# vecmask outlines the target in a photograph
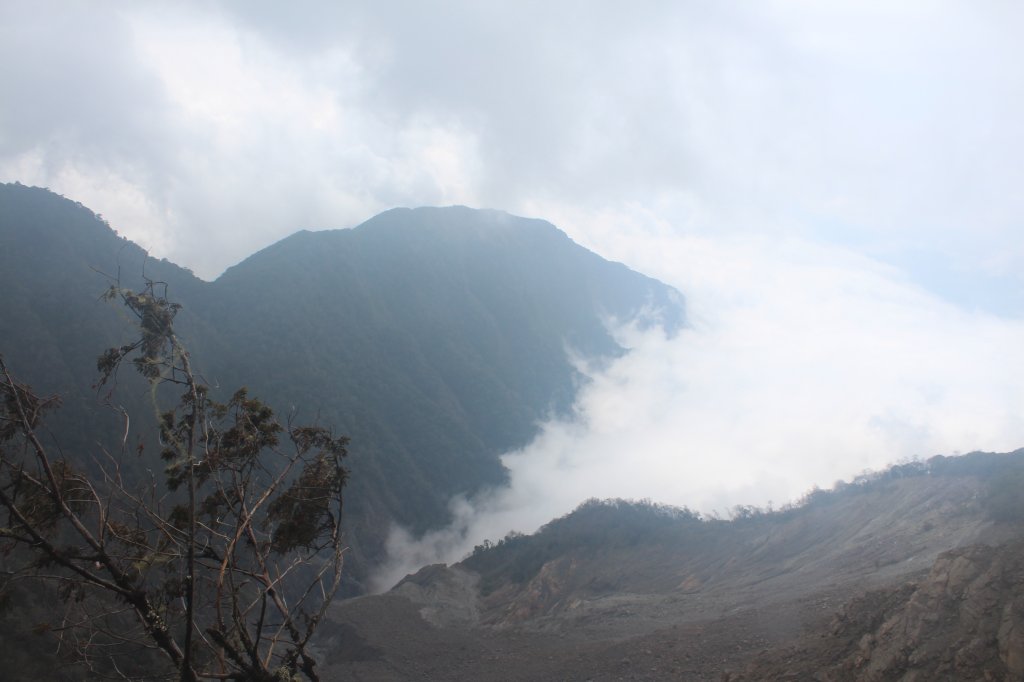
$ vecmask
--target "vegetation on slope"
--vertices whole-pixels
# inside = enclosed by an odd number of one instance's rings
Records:
[[[514,532],[494,543],[485,541],[461,565],[481,575],[481,590],[485,595],[508,585],[526,585],[548,563],[570,555],[585,564],[592,559],[636,550],[649,553],[652,548],[673,548],[684,555],[711,557],[723,547],[733,553],[772,526],[789,519],[809,519],[817,511],[870,500],[902,480],[923,477],[956,479],[968,477],[979,478],[985,492],[977,501],[988,518],[1001,523],[1024,523],[1024,502],[1020,493],[1024,472],[1024,449],[1005,454],[977,452],[955,457],[942,456],[895,465],[879,472],[866,473],[849,482],[838,482],[832,490],[813,489],[797,502],[773,511],[748,505],[734,507],[729,519],[705,516],[688,509],[642,501],[589,499],[572,512],[547,524],[531,536]]]
[[[114,345],[130,322],[97,301],[112,275],[129,288],[140,288],[142,276],[168,283],[170,295],[184,306],[177,319],[180,335],[202,361],[196,368],[222,401],[217,388],[246,384],[281,414],[330,424],[352,437],[353,484],[346,500],[352,591],[371,562],[382,557],[384,536],[393,521],[418,532],[447,523],[449,498],[505,481],[499,455],[532,439],[540,420],[569,408],[582,379],[567,355],[569,350],[596,357],[611,357],[622,352],[604,323],[613,318],[624,320],[647,314],[671,331],[682,323],[682,300],[674,290],[584,250],[548,223],[459,207],[390,211],[356,228],[318,233],[300,232],[252,256],[209,284],[173,264],[146,259],[142,250],[118,236],[99,218],[82,206],[41,189],[0,184],[0,338],[7,361],[42,392],[62,392],[66,404],[53,427],[70,449],[84,454],[117,429],[92,390],[94,349]],[[139,431],[156,422],[144,406],[145,384],[125,376],[124,403]]]
[[[127,445],[131,419],[126,416],[120,449],[97,448],[90,463],[66,455],[58,441],[45,438],[47,417],[59,403],[58,397],[42,397],[15,378],[0,355],[0,597],[19,592],[60,602],[49,612],[27,609],[39,634],[53,634],[56,650],[90,678],[182,680],[221,679],[257,682],[319,678],[309,642],[339,586],[343,563],[342,490],[348,476],[342,465],[347,441],[320,427],[280,425],[271,409],[241,388],[224,405],[210,399],[172,325],[180,306],[167,300],[161,287],[150,281],[141,293],[112,285],[106,299],[119,299],[138,322],[135,337],[104,352],[97,361],[102,386],[115,380],[123,363],[132,365],[151,386],[154,399],[161,384],[181,393],[171,406],[152,405],[160,414],[160,453],[140,467],[144,453]],[[26,669],[7,670],[9,677],[24,677]]]

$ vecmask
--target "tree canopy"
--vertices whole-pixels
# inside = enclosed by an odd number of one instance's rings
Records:
[[[166,286],[149,280],[139,293],[114,284],[105,297],[123,303],[136,319],[138,335],[129,342],[107,350],[99,358],[100,383],[113,409],[117,372],[127,362],[151,383],[150,397],[159,411],[160,472],[140,445],[134,454],[129,447],[127,410],[121,450],[69,456],[46,436],[46,414],[58,406],[58,398],[39,396],[0,359],[0,498],[4,591],[24,581],[42,582],[56,588],[63,610],[39,629],[54,633],[61,651],[97,674],[132,679],[222,679],[259,682],[318,678],[308,643],[337,590],[343,565],[342,508],[347,440],[320,426],[282,423],[267,405],[240,388],[227,402],[216,403],[192,368],[190,356],[175,334],[173,323],[180,306],[167,299]],[[157,404],[159,386],[173,386],[179,394],[175,405],[162,410]]]

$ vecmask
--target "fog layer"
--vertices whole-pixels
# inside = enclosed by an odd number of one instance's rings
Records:
[[[826,486],[899,461],[975,450],[1008,451],[1024,445],[1024,323],[960,309],[926,292],[893,269],[842,249],[753,238],[727,241],[654,236],[636,253],[656,270],[658,261],[671,261],[671,270],[686,274],[673,282],[690,293],[691,327],[670,340],[657,330],[619,329],[620,339],[632,351],[603,371],[587,370],[590,380],[579,396],[576,419],[545,422],[535,442],[503,458],[512,475],[510,487],[452,502],[454,525],[416,540],[397,527],[391,537],[392,564],[381,571],[378,587],[385,587],[425,563],[457,561],[484,539],[496,541],[510,531],[530,532],[590,497],[648,499],[726,516],[734,505],[779,506],[796,501],[814,486]]]

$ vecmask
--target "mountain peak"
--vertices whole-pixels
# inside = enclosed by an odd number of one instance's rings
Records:
[[[5,292],[0,310],[0,336],[10,348],[1,349],[32,383],[48,390],[79,390],[80,399],[67,401],[68,423],[98,423],[90,414],[96,354],[120,341],[126,321],[96,300],[109,283],[97,270],[121,277],[130,288],[143,276],[168,282],[170,295],[184,307],[175,322],[194,355],[194,363],[211,385],[227,390],[245,385],[283,414],[311,414],[352,438],[352,484],[346,503],[353,547],[348,575],[358,582],[369,564],[383,558],[385,534],[394,522],[419,533],[450,521],[449,499],[505,483],[502,455],[533,440],[543,419],[569,413],[584,379],[568,354],[608,359],[625,353],[608,327],[609,320],[627,321],[655,307],[670,331],[683,321],[682,297],[672,288],[582,248],[549,223],[496,211],[458,207],[394,209],[352,229],[297,233],[256,253],[207,284],[168,262],[147,260],[142,249],[121,238],[88,209],[43,190],[6,186],[0,195],[0,284]],[[103,442],[104,428],[80,432],[76,445]],[[132,425],[146,424],[153,410],[132,415]]]

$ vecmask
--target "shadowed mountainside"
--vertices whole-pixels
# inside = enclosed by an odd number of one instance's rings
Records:
[[[223,398],[242,385],[270,403],[281,416],[329,425],[352,439],[348,464],[353,474],[346,501],[351,552],[348,589],[357,592],[368,565],[381,558],[385,533],[393,521],[419,532],[448,522],[448,499],[505,481],[499,454],[530,442],[541,419],[568,410],[583,378],[572,363],[572,353],[598,360],[623,353],[606,325],[613,320],[661,324],[670,334],[683,324],[682,298],[675,290],[581,248],[550,223],[461,207],[388,211],[353,229],[297,233],[235,265],[214,282],[203,282],[173,263],[152,260],[85,207],[43,189],[0,184],[0,351],[22,379],[44,392],[61,392],[66,406],[53,419],[55,434],[68,450],[88,459],[99,443],[111,447],[124,428],[92,391],[98,353],[127,337],[125,312],[98,300],[113,275],[129,288],[140,286],[143,276],[168,283],[168,296],[184,306],[175,324],[205,378]],[[114,398],[132,412],[133,438],[146,433],[154,415],[144,384],[125,374]]]

